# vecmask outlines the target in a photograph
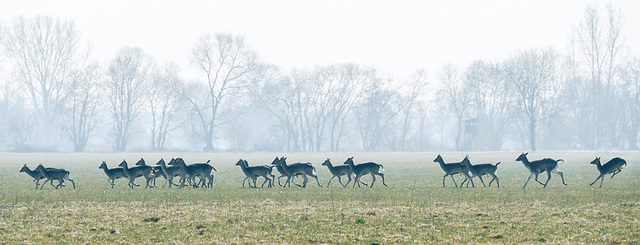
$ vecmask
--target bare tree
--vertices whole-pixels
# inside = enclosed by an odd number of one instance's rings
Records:
[[[633,150],[638,150],[638,134],[640,131],[640,60],[638,57],[634,57],[622,66],[621,72],[618,74],[620,78],[622,85],[625,89],[625,93],[620,94],[622,103],[621,109],[624,110],[622,121],[627,123],[626,127],[624,127],[627,137],[628,147]]]
[[[63,128],[67,135],[74,145],[74,151],[79,152],[83,152],[91,136],[96,125],[96,115],[101,104],[100,88],[99,84],[101,77],[100,66],[96,63],[92,63],[76,72],[71,81],[69,89],[69,96],[65,108]]]
[[[578,134],[581,142],[591,149],[603,146],[613,147],[617,144],[620,131],[617,127],[621,111],[617,107],[617,100],[610,100],[616,96],[616,72],[619,65],[623,46],[621,35],[623,24],[622,12],[611,5],[607,5],[606,15],[602,17],[600,8],[596,3],[585,8],[584,18],[574,30],[575,39],[579,48],[578,65],[579,73],[583,78],[574,80],[578,89],[585,92],[578,91],[574,103],[577,110],[576,121],[579,130]]]
[[[524,122],[527,126],[530,146],[532,151],[536,151],[536,136],[537,124],[542,121],[555,117],[563,110],[563,103],[560,96],[564,89],[562,82],[555,77],[557,59],[554,51],[550,49],[545,50],[532,50],[520,51],[512,55],[504,64],[504,69],[507,81],[514,86],[515,92],[518,96],[518,110],[521,114]]]
[[[177,129],[183,124],[182,120],[176,117],[181,108],[181,98],[174,95],[174,88],[181,85],[181,81],[177,64],[169,63],[154,73],[150,88],[150,94],[147,98],[151,112],[151,146],[153,151],[159,151],[164,150],[166,141],[169,134],[173,131]]]
[[[243,38],[229,34],[218,34],[213,38],[209,35],[202,35],[194,46],[191,53],[191,62],[197,69],[203,73],[205,86],[198,86],[205,91],[195,94],[188,94],[186,90],[180,92],[183,98],[192,108],[196,116],[195,121],[200,125],[191,127],[200,131],[201,139],[205,145],[204,150],[209,151],[213,150],[214,129],[215,129],[220,106],[227,97],[246,87],[245,75],[251,71],[256,60],[256,53],[246,45]],[[204,96],[200,98],[195,96]]]
[[[109,105],[111,112],[111,116],[114,121],[115,151],[125,151],[131,137],[135,130],[134,126],[136,122],[141,115],[145,100],[145,96],[148,96],[147,92],[150,75],[154,67],[154,62],[152,58],[145,53],[142,49],[138,48],[125,47],[116,52],[116,56],[111,60],[109,68],[109,76],[106,82],[109,98]]]
[[[424,89],[427,84],[427,73],[425,69],[420,69],[411,74],[410,78],[404,83],[399,87],[404,89],[404,93],[403,97],[404,97],[406,101],[406,105],[403,110],[401,132],[401,136],[399,144],[399,150],[405,151],[407,149],[405,145],[406,144],[409,133],[412,128],[411,124],[412,120],[411,116],[414,114],[414,105],[419,102],[419,97],[425,93]]]
[[[469,66],[465,72],[464,78],[471,106],[470,113],[474,115],[477,120],[477,131],[476,146],[481,150],[500,150],[506,134],[508,124],[516,111],[513,110],[515,103],[514,99],[518,97],[512,95],[511,84],[506,82],[502,71],[499,65],[482,61],[475,61]]]
[[[376,77],[376,79],[369,81],[368,85],[364,90],[355,111],[358,122],[358,126],[362,142],[363,151],[375,151],[383,141],[384,135],[388,133],[389,126],[395,118],[408,104],[397,91],[390,89],[390,80],[382,78]]]
[[[471,97],[465,94],[463,81],[457,68],[450,64],[445,64],[438,75],[439,79],[443,86],[437,96],[443,100],[454,113],[456,117],[457,123],[455,138],[456,150],[462,150],[462,138],[464,123],[464,119],[467,115],[467,111],[469,107],[469,102]]]
[[[45,137],[51,137],[58,112],[68,94],[67,88],[70,81],[69,77],[79,62],[80,33],[73,21],[56,19],[45,15],[39,15],[32,18],[18,17],[9,25],[4,28],[1,36],[5,36],[2,45],[8,58],[14,66],[17,81],[21,84],[28,100],[34,107],[42,124]]]

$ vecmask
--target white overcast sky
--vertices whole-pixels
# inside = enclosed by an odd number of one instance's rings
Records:
[[[175,61],[187,70],[189,51],[199,35],[206,33],[228,32],[244,36],[248,44],[256,50],[262,59],[286,69],[294,67],[304,68],[335,63],[351,62],[363,65],[371,65],[385,72],[398,76],[405,76],[419,67],[433,71],[448,61],[463,67],[475,59],[499,60],[513,50],[552,46],[563,50],[566,46],[570,29],[583,18],[585,6],[591,1],[575,0],[459,0],[425,1],[303,1],[203,1],[186,0],[174,1],[136,1],[132,0],[76,1],[13,1],[1,0],[0,5],[0,23],[9,24],[13,18],[22,15],[29,17],[42,13],[72,20],[78,25],[84,38],[94,45],[94,57],[105,64],[120,47],[138,45],[160,62]],[[640,50],[640,0],[610,1],[614,6],[623,10],[626,22],[624,28],[625,42],[637,54]],[[605,8],[607,2],[599,1],[600,7]]]

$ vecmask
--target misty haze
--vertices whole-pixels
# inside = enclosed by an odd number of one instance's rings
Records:
[[[626,35],[634,31],[627,28],[629,12],[613,4],[589,4],[575,7],[581,14],[564,27],[566,44],[553,45],[543,42],[489,56],[479,56],[463,62],[441,59],[399,70],[357,60],[335,62],[317,61],[315,65],[289,66],[270,62],[270,57],[253,45],[262,40],[252,40],[245,30],[208,32],[205,23],[192,23],[203,27],[201,32],[190,36],[172,37],[191,44],[183,49],[166,51],[183,55],[173,59],[157,59],[168,56],[155,49],[151,54],[144,44],[119,46],[105,57],[96,54],[105,52],[84,33],[87,26],[80,20],[46,12],[19,16],[0,22],[0,116],[0,150],[21,152],[42,151],[64,152],[143,151],[241,151],[298,152],[356,151],[476,151],[523,150],[637,150],[640,127],[640,61],[637,42],[626,42]],[[380,53],[393,53],[404,37],[398,36],[399,42],[377,47]],[[315,47],[310,45],[303,51],[299,55],[308,55]],[[152,25],[144,33],[163,32]],[[433,39],[446,38],[423,33]],[[310,30],[322,35],[322,29]]]

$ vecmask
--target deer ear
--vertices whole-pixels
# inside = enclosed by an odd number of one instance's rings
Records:
[[[524,156],[528,155],[528,152],[527,152],[523,154],[526,155]]]

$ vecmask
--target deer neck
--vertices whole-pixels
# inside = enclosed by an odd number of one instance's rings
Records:
[[[603,165],[599,162],[597,162],[596,165],[597,169],[602,172],[603,170],[604,172]]]
[[[330,162],[325,166],[327,166],[329,170],[333,170],[334,168],[334,167]]]
[[[28,168],[26,168],[27,171],[25,172],[29,175],[35,178],[36,177],[40,174],[41,174],[41,172],[33,170],[33,171]]]
[[[247,166],[243,163],[241,163],[240,166],[242,170],[245,174],[249,171],[247,171],[248,166]]]
[[[167,172],[168,172],[167,169],[166,164],[163,160],[162,162],[159,163],[161,164],[159,164],[162,170],[162,171]]]
[[[104,166],[106,167],[102,168],[106,175],[107,173],[107,175],[111,172],[108,170],[111,170],[107,168],[109,167]]]

